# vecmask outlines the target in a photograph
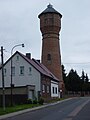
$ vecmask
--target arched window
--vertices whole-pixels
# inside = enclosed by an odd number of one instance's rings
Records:
[[[51,54],[48,54],[47,56],[47,60],[50,61],[51,61]]]

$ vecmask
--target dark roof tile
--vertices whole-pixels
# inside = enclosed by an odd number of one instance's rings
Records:
[[[62,16],[59,12],[55,10],[51,4],[49,4],[45,10],[40,14],[39,13],[39,17],[38,15],[39,19],[42,14],[51,13],[55,13],[60,15],[61,18]]]

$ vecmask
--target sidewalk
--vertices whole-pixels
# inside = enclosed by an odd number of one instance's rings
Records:
[[[69,98],[61,101],[58,101],[54,103],[47,104],[37,107],[23,110],[11,113],[3,115],[0,116],[0,120],[1,120],[11,117],[21,114],[32,111],[37,110],[50,106],[55,105],[61,103],[65,101],[67,101],[73,98]]]

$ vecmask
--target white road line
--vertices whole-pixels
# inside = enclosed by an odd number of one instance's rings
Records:
[[[66,119],[62,119],[65,120],[72,120],[72,118],[64,118]]]
[[[67,117],[68,118],[62,119],[65,120],[72,120],[72,118],[76,116],[87,103],[90,102],[90,99],[86,101],[81,105],[75,108]]]
[[[75,108],[74,111],[71,112],[68,116],[68,117],[72,116],[73,117],[77,115],[80,111],[90,100],[90,99],[86,101],[81,105]]]

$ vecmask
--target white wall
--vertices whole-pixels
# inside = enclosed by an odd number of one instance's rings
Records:
[[[58,86],[58,82],[51,81],[51,97],[59,97]],[[53,91],[53,87],[54,89],[54,94]],[[56,94],[56,90],[57,88],[57,92]]]
[[[37,91],[40,91],[41,90],[40,86],[41,88],[40,84],[40,80],[41,78],[40,77],[40,73],[31,65],[24,59],[18,54],[17,54],[12,58],[13,64],[12,62],[12,66],[15,66],[15,76],[12,76],[12,80],[14,85],[17,86],[22,86],[31,85],[35,85],[35,90],[37,95]],[[5,87],[10,87],[11,81],[11,70],[10,72],[11,68],[11,64],[10,61],[3,67],[6,68],[6,76],[4,77],[5,83]],[[20,66],[24,66],[24,75],[20,75]],[[1,73],[1,69],[0,71],[0,87],[2,87],[2,80],[1,75],[2,77]],[[31,74],[29,74],[29,67],[31,67],[32,71],[31,70]],[[17,56],[19,56],[19,60],[17,60]]]

